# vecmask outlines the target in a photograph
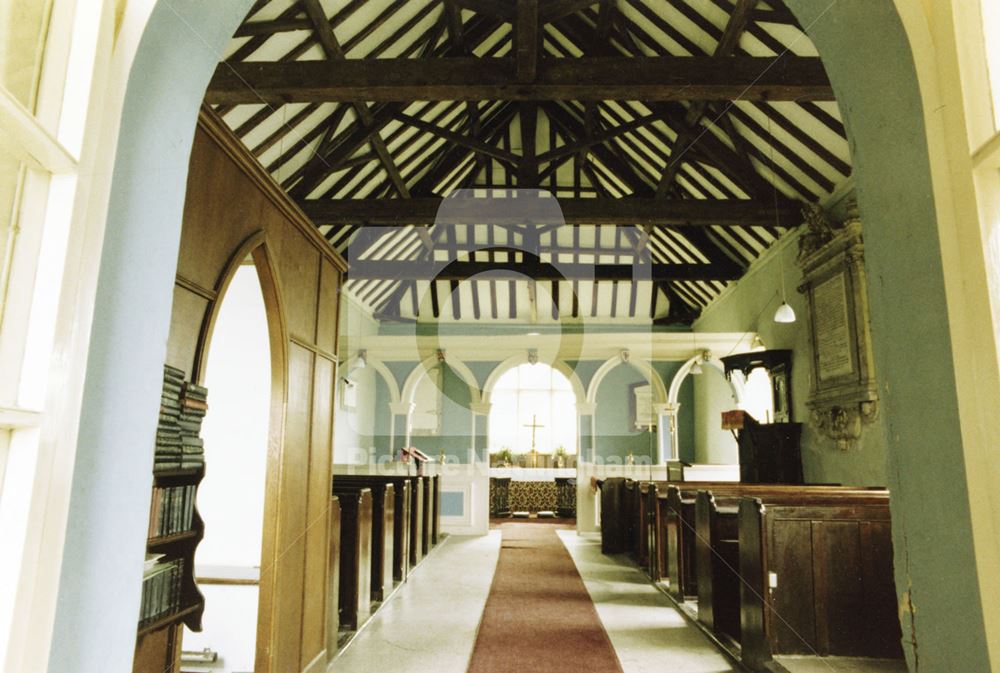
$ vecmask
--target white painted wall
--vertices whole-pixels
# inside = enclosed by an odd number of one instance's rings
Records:
[[[198,491],[198,509],[205,523],[205,535],[196,554],[196,577],[231,575],[234,568],[259,570],[262,539],[271,375],[271,365],[265,307],[255,266],[240,266],[224,297],[212,337],[205,379],[211,407],[202,427],[206,456],[206,475]],[[212,649],[220,654],[219,666],[210,669],[222,673],[239,673],[253,670],[254,664],[259,586],[203,585],[206,605],[202,632],[184,631],[184,650]]]
[[[722,373],[712,367],[705,366],[701,375],[691,375],[694,387],[695,447],[695,459],[697,463],[712,464],[738,464],[738,448],[731,431],[721,429],[721,412],[737,408],[731,386]]]

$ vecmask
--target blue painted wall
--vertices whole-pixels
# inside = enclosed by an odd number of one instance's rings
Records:
[[[646,381],[641,373],[630,365],[614,369],[602,382],[598,397],[596,425],[597,431],[597,453],[603,460],[616,459],[624,461],[630,451],[636,459],[655,455],[656,432],[637,431],[629,427],[629,385]],[[414,436],[411,443],[436,459],[443,449],[452,462],[467,463],[472,419],[469,409],[470,393],[467,385],[453,370],[446,368],[443,377],[444,398],[442,410],[442,434],[438,436]],[[689,379],[681,388],[679,421],[678,425],[681,459],[694,461],[694,415],[692,386]],[[381,379],[376,389],[376,404],[378,409],[374,415],[374,440],[377,456],[384,456],[394,452],[389,443],[388,389]],[[599,360],[569,362],[586,389],[603,361]],[[498,360],[467,363],[481,387],[489,376],[501,364]],[[410,361],[386,363],[401,389],[418,362]],[[682,363],[675,361],[653,362],[653,366],[667,387]],[[397,417],[395,450],[403,444],[403,420]],[[476,446],[485,447],[486,441],[485,436],[478,441]]]

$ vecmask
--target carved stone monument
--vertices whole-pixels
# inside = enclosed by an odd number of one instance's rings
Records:
[[[855,445],[865,424],[872,422],[878,414],[878,396],[871,347],[862,226],[855,207],[851,207],[847,218],[841,223],[832,222],[818,206],[811,206],[806,212],[807,231],[800,237],[799,264],[802,268],[804,281],[798,290],[806,295],[809,308],[809,326],[813,352],[811,389],[808,401],[812,424],[844,450]]]

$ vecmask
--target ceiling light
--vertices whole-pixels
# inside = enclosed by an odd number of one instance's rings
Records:
[[[794,311],[784,300],[778,308],[774,316],[774,321],[778,323],[794,323],[796,319]]]
[[[755,334],[751,342],[749,351],[759,351],[766,350],[766,346],[759,335],[760,334]]]

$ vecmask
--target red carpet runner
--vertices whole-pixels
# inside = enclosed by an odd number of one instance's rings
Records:
[[[569,554],[556,534],[557,525],[505,523],[500,526],[503,537],[498,564],[467,673],[621,673],[622,669],[581,578]]]

